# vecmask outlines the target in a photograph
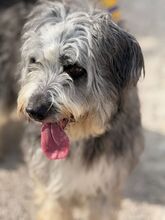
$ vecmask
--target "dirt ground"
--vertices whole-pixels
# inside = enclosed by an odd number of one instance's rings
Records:
[[[165,220],[165,68],[164,64],[165,52],[165,7],[164,0],[119,0],[123,17],[129,30],[135,35],[140,43],[144,53],[146,68],[146,76],[144,80],[142,78],[139,84],[139,91],[141,99],[142,107],[143,123],[146,145],[144,153],[139,164],[128,182],[127,187],[124,193],[124,198],[121,212],[120,213],[120,220]],[[21,151],[14,149],[5,159],[0,161],[0,220],[30,220],[29,208],[30,186],[27,169],[21,159]]]

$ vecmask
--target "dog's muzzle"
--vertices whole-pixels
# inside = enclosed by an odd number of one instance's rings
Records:
[[[30,117],[31,118],[37,121],[41,121],[45,119],[50,115],[52,111],[52,107],[50,99],[51,98],[47,96],[49,95],[38,94],[34,94],[36,95],[33,95],[30,99],[28,104],[26,108],[26,111],[27,113]]]
[[[56,116],[58,113],[55,107],[52,105],[51,98],[48,94],[37,93],[32,96],[29,100],[29,102],[26,108],[26,111],[30,118],[40,122],[42,123],[41,132],[41,148],[46,157],[51,160],[60,159],[66,158],[69,152],[69,139],[64,130],[65,128],[69,123],[71,119],[63,117],[58,119],[57,120]],[[54,114],[54,118],[50,119]]]

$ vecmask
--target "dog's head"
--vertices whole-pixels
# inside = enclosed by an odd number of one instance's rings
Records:
[[[134,37],[127,33],[112,22],[110,15],[106,12],[95,11],[91,13],[83,12],[74,12],[70,13],[69,8],[60,3],[48,3],[42,4],[35,8],[29,17],[29,20],[25,26],[23,37],[22,55],[21,72],[22,70],[21,88],[18,99],[18,111],[22,113],[27,117],[41,122],[48,127],[60,125],[66,132],[71,140],[86,138],[93,135],[99,135],[104,132],[111,117],[118,110],[119,96],[123,91],[135,86],[140,76],[143,65],[143,56],[139,45]],[[58,133],[56,126],[56,133]]]

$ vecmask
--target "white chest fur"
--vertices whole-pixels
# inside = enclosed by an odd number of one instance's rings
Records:
[[[94,161],[94,164],[89,167],[84,164],[81,157],[81,149],[79,148],[75,150],[73,156],[72,154],[72,159],[67,160],[53,161],[48,161],[43,154],[40,149],[37,150],[34,157],[34,160],[32,160],[33,165],[33,171],[40,177],[43,181],[45,178],[46,188],[49,193],[53,194],[57,198],[63,196],[68,198],[76,194],[86,196],[95,196],[99,190],[105,193],[110,190],[114,185],[116,181],[116,176],[118,172],[118,166],[115,165],[113,161],[107,162],[106,158],[102,157],[96,161]]]

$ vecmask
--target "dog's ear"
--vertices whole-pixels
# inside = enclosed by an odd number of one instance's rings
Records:
[[[117,89],[121,89],[126,87],[130,85],[136,85],[137,82],[141,75],[142,68],[144,72],[144,62],[142,52],[140,47],[137,41],[134,37],[112,22],[111,17],[108,13],[96,13],[94,16],[95,20],[94,25],[94,33],[93,37],[94,41],[94,47],[97,47],[98,55],[98,60],[100,61],[100,65],[105,65],[109,70],[109,76],[111,81]],[[106,75],[107,78],[107,72]]]

